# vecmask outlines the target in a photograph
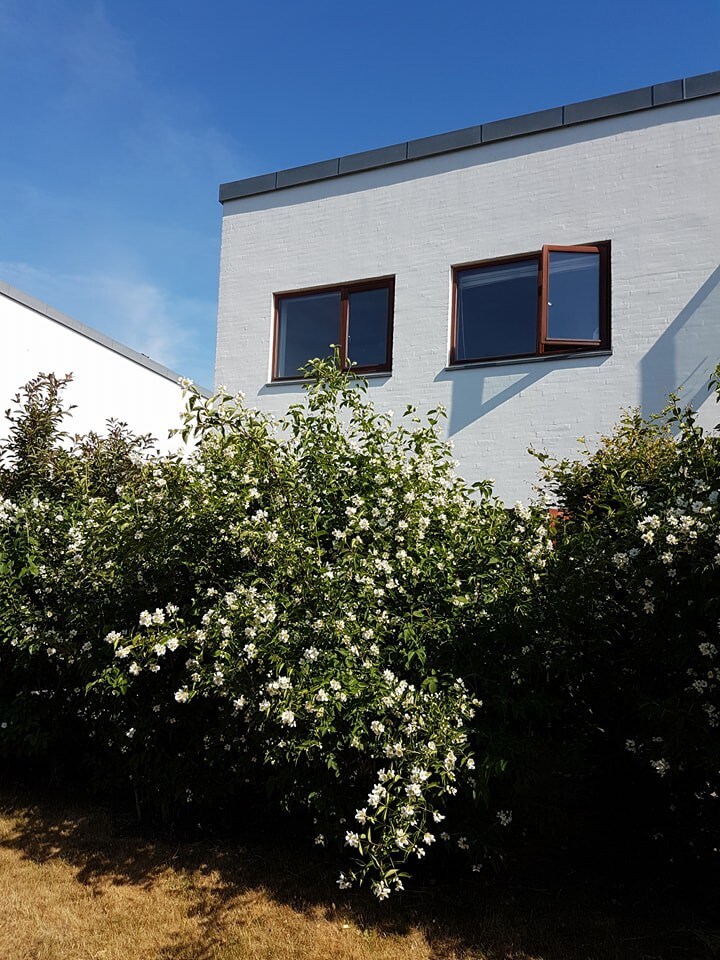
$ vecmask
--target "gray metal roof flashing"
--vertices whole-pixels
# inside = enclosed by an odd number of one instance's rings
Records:
[[[652,109],[674,103],[720,94],[720,71],[667,82],[507,119],[500,120],[428,137],[241,180],[220,184],[219,199],[221,203],[232,200],[275,191],[290,187],[334,178],[376,168],[399,164],[434,155],[451,152],[502,140],[528,135],[638,111]]]
[[[72,318],[5,282],[0,279],[0,293],[57,323],[70,329],[75,332],[173,382],[178,383],[182,376],[163,365],[92,328]],[[202,394],[208,397],[212,394],[203,387],[199,387]]]

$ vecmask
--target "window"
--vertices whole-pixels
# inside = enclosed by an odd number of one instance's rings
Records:
[[[352,363],[354,370],[363,373],[391,371],[394,278],[384,278],[365,282],[344,284],[337,287],[287,293],[275,295],[275,336],[273,366],[273,380],[295,379],[303,375],[301,369],[311,358],[331,356],[331,344],[338,344],[341,364],[344,369]]]
[[[450,364],[557,354],[610,348],[609,301],[609,242],[577,246],[543,246],[542,251],[453,268],[453,322]]]

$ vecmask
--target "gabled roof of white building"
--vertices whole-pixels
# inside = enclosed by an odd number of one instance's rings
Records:
[[[221,184],[219,192],[220,202],[261,194],[381,167],[405,163],[431,156],[505,140],[644,110],[649,110],[675,103],[720,94],[720,70],[710,73],[671,81],[585,101],[569,104],[511,118],[494,121],[458,130],[245,179]]]
[[[47,304],[1,280],[0,281],[0,293],[57,323],[142,366],[165,378],[177,383],[181,380],[181,375],[147,356],[72,318]],[[210,392],[203,388],[199,388],[203,394],[209,396]]]

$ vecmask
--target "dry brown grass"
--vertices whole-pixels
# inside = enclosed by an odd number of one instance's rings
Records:
[[[604,913],[541,893],[490,895],[479,884],[460,887],[452,896],[446,891],[421,891],[399,904],[378,906],[361,896],[342,898],[327,877],[327,867],[300,854],[259,843],[249,847],[151,842],[132,836],[119,836],[110,815],[96,808],[22,803],[0,796],[0,960],[328,960],[421,960],[461,958],[480,960],[615,960],[662,957],[662,933],[623,929]],[[677,958],[707,956],[697,938],[687,946],[675,944]]]

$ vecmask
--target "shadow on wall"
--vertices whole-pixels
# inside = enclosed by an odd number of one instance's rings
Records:
[[[668,393],[680,390],[681,402],[697,409],[708,396],[707,384],[711,374],[720,359],[720,266],[718,266],[640,361],[641,408],[645,415],[658,412],[666,405]]]
[[[506,365],[450,370],[444,370],[435,377],[436,382],[451,381],[451,397],[448,414],[448,436],[452,437],[468,426],[545,378],[560,368],[582,369],[599,366],[607,360],[608,356],[577,358],[563,357],[531,362],[525,365]]]

